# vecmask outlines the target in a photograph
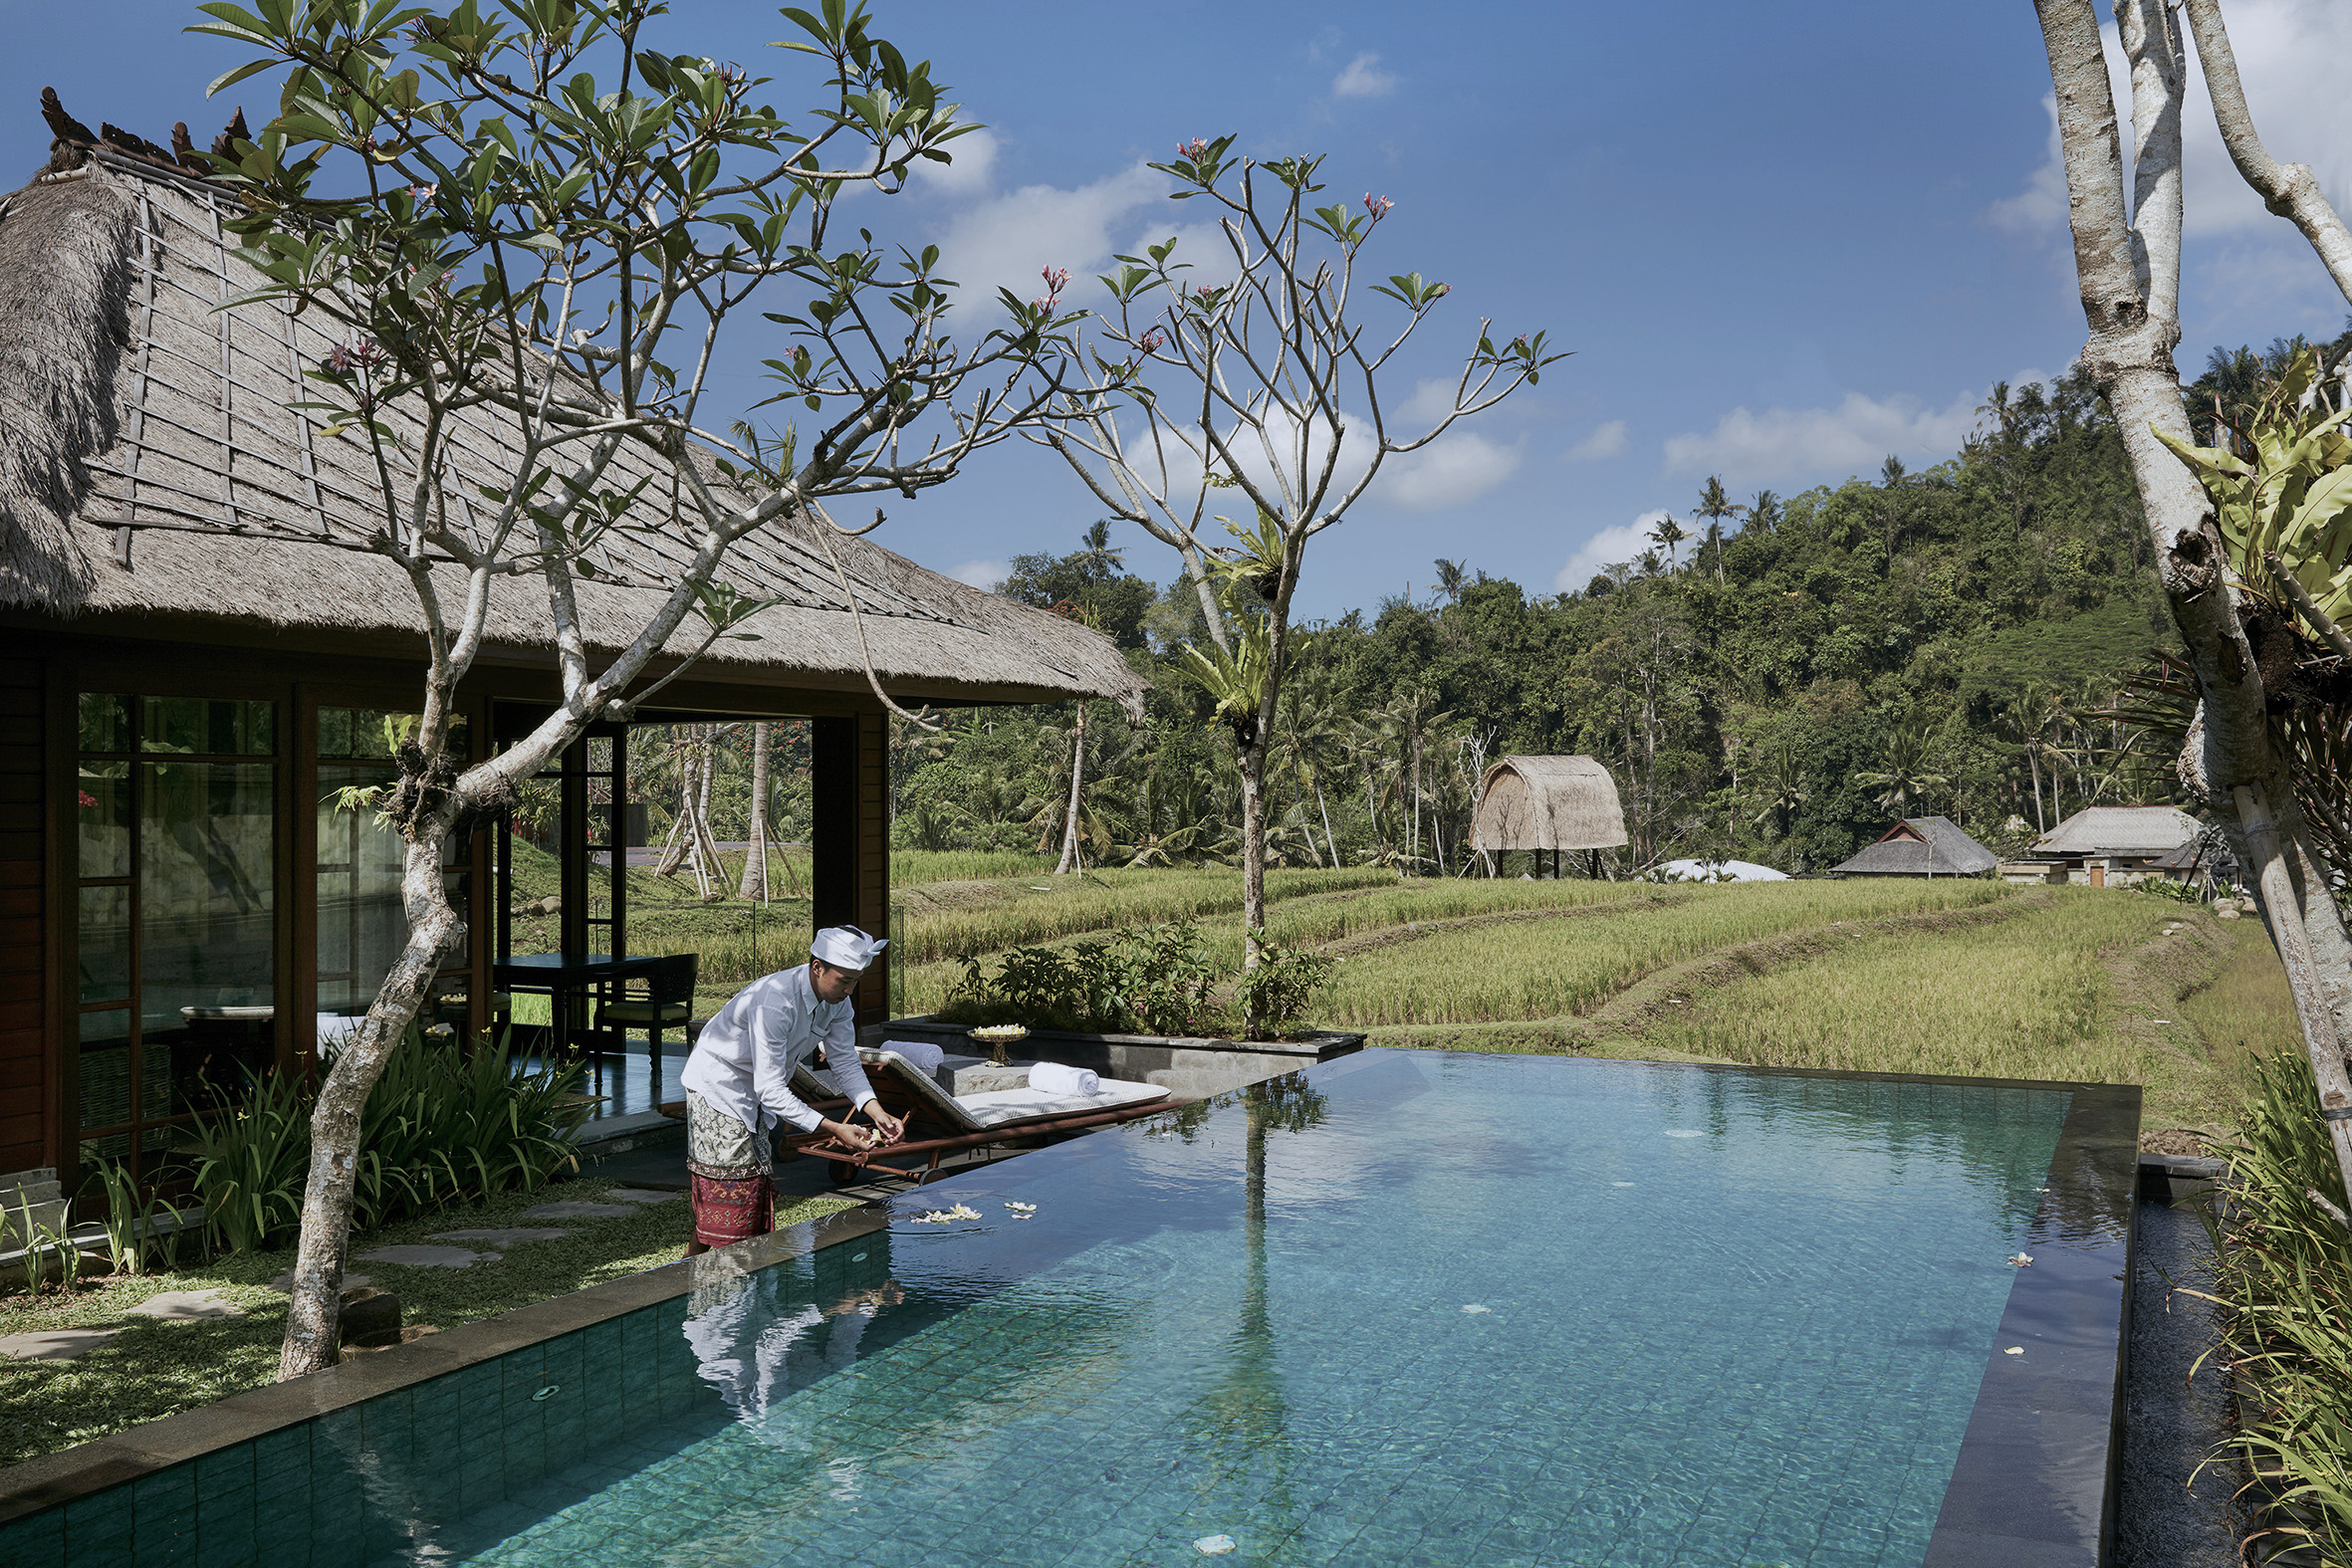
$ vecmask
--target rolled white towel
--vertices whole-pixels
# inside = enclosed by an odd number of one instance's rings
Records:
[[[1033,1090],[1056,1095],[1093,1096],[1102,1093],[1098,1074],[1093,1071],[1048,1061],[1039,1061],[1032,1066],[1029,1075],[1029,1085]]]
[[[879,1050],[896,1053],[918,1070],[927,1074],[935,1074],[942,1063],[944,1052],[938,1044],[925,1041],[885,1040]]]

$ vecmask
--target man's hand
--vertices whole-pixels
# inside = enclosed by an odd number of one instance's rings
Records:
[[[821,1129],[828,1133],[833,1140],[844,1148],[855,1151],[865,1151],[881,1141],[876,1134],[847,1122],[826,1118],[821,1122]]]
[[[900,1120],[889,1115],[877,1100],[869,1099],[861,1108],[862,1112],[875,1126],[880,1144],[885,1145],[897,1143],[904,1137],[904,1125]]]

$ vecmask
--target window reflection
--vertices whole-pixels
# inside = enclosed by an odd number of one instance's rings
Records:
[[[407,930],[401,895],[404,841],[396,831],[376,825],[373,806],[348,792],[393,784],[397,773],[382,767],[322,765],[319,772],[317,891],[318,909],[318,1010],[322,1045],[349,1030],[344,1019],[364,1013],[405,941]]]
[[[128,877],[130,873],[130,803],[129,763],[118,761],[86,761],[79,766],[77,815],[81,876],[86,879]]]
[[[270,765],[174,761],[141,764],[139,942],[141,1036],[149,1042],[170,1042],[173,1099],[193,1104],[242,1087],[245,1069],[259,1074],[271,1064],[274,1014],[274,777]]]

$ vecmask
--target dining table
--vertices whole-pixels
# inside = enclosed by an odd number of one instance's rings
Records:
[[[601,987],[614,986],[646,973],[662,960],[657,956],[623,957],[601,954],[542,953],[512,956],[492,963],[492,979],[496,989],[550,992],[551,996],[551,1043],[558,1053],[569,1050],[576,1025],[584,1023],[585,1000]]]

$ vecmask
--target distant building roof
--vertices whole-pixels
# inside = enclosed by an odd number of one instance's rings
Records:
[[[2197,820],[2184,810],[2167,805],[2089,807],[2074,813],[2033,846],[2031,853],[2037,857],[2157,857],[2176,851],[2193,840],[2200,829]]]
[[[1878,840],[1844,862],[1829,869],[1834,873],[1860,875],[1976,875],[1996,868],[1999,857],[1950,820],[1940,815],[1900,820]]]

